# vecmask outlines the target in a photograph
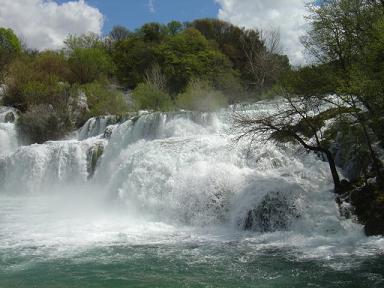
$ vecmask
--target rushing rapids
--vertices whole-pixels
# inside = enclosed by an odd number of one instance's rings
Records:
[[[5,114],[12,110],[2,108],[0,115],[0,240],[1,270],[17,274],[35,263],[28,255],[41,264],[42,258],[54,259],[74,256],[94,248],[121,245],[175,245],[179,243],[205,243],[215,251],[225,243],[234,243],[239,252],[252,254],[264,249],[291,249],[297,259],[328,259],[330,267],[339,269],[352,263],[348,257],[359,257],[384,253],[384,244],[381,238],[365,238],[361,226],[341,217],[331,192],[332,186],[327,164],[313,154],[309,154],[293,145],[277,145],[260,141],[253,144],[233,141],[235,134],[231,124],[230,111],[215,113],[182,112],[145,114],[119,123],[116,117],[91,118],[77,134],[77,138],[18,147],[14,123],[6,123]],[[12,256],[20,260],[15,264],[10,265]],[[270,109],[266,103],[258,109]],[[383,281],[380,275],[376,275],[375,281]],[[244,263],[252,261],[244,256]]]

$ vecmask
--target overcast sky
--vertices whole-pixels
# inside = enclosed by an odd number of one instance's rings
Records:
[[[305,0],[87,0],[0,0],[0,27],[8,27],[13,29],[18,35],[22,37],[29,47],[42,50],[47,49],[56,49],[62,47],[63,41],[68,34],[80,34],[88,32],[93,32],[101,35],[109,32],[114,25],[123,25],[133,30],[147,22],[155,21],[165,23],[172,20],[189,21],[197,18],[214,17],[231,22],[236,25],[267,30],[280,29],[281,41],[284,51],[289,57],[292,64],[297,65],[304,64],[305,60],[299,38],[305,31]]]

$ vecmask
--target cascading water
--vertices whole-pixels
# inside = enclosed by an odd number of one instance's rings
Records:
[[[326,287],[328,283],[361,283],[360,288],[383,283],[382,262],[375,257],[384,251],[384,241],[380,238],[365,238],[361,226],[341,217],[331,192],[332,184],[326,163],[292,145],[277,145],[258,141],[251,148],[247,143],[235,143],[229,111],[217,113],[182,112],[145,114],[118,124],[116,117],[91,118],[79,132],[77,139],[36,144],[17,148],[16,134],[14,124],[0,123],[0,264],[0,285],[24,287],[36,282],[39,287],[64,286],[63,281],[72,287],[96,287],[105,285],[114,287],[139,286],[177,287],[186,286],[205,287],[211,285],[245,287],[260,285],[266,287],[301,287],[306,283]],[[369,268],[369,276],[364,266],[368,258],[374,262],[374,269]],[[269,109],[267,104],[263,104],[258,110]]]
[[[16,149],[17,145],[17,139],[15,125],[14,123],[17,117],[17,111],[11,108],[5,107],[0,107],[0,155],[8,154],[12,152]]]

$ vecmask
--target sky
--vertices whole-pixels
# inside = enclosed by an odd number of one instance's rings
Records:
[[[306,13],[305,2],[310,0],[0,0],[0,27],[12,28],[23,40],[29,47],[40,50],[49,49],[58,49],[62,47],[63,41],[68,34],[80,34],[91,32],[101,35],[106,35],[114,25],[124,25],[132,31],[147,22],[155,22],[166,23],[172,20],[177,20],[182,22],[200,18],[218,18],[243,27],[260,29],[267,31],[278,29],[280,33],[283,52],[288,55],[293,65],[300,65],[307,62],[299,38],[305,33],[307,26],[304,17]]]

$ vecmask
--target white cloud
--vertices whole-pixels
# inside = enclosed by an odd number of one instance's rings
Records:
[[[7,27],[13,29],[17,35],[21,36],[26,42],[28,47],[41,50],[48,49],[56,49],[62,47],[63,41],[68,34],[81,34],[89,32],[93,32],[97,34],[101,34],[104,18],[100,11],[96,8],[90,6],[83,0],[71,1],[61,4],[59,4],[51,0],[0,0],[0,27]]]
[[[148,6],[150,13],[156,13],[155,4],[154,5],[154,0],[149,0],[148,2]]]
[[[304,18],[307,12],[305,6],[306,0],[215,0],[221,6],[218,17],[223,20],[228,21],[236,25],[252,28],[260,29],[268,31],[276,29],[280,30],[281,39],[281,43],[283,47],[283,52],[289,56],[291,64],[296,65],[304,64],[306,61],[304,54],[304,49],[300,42],[300,37],[306,32],[306,22]]]

